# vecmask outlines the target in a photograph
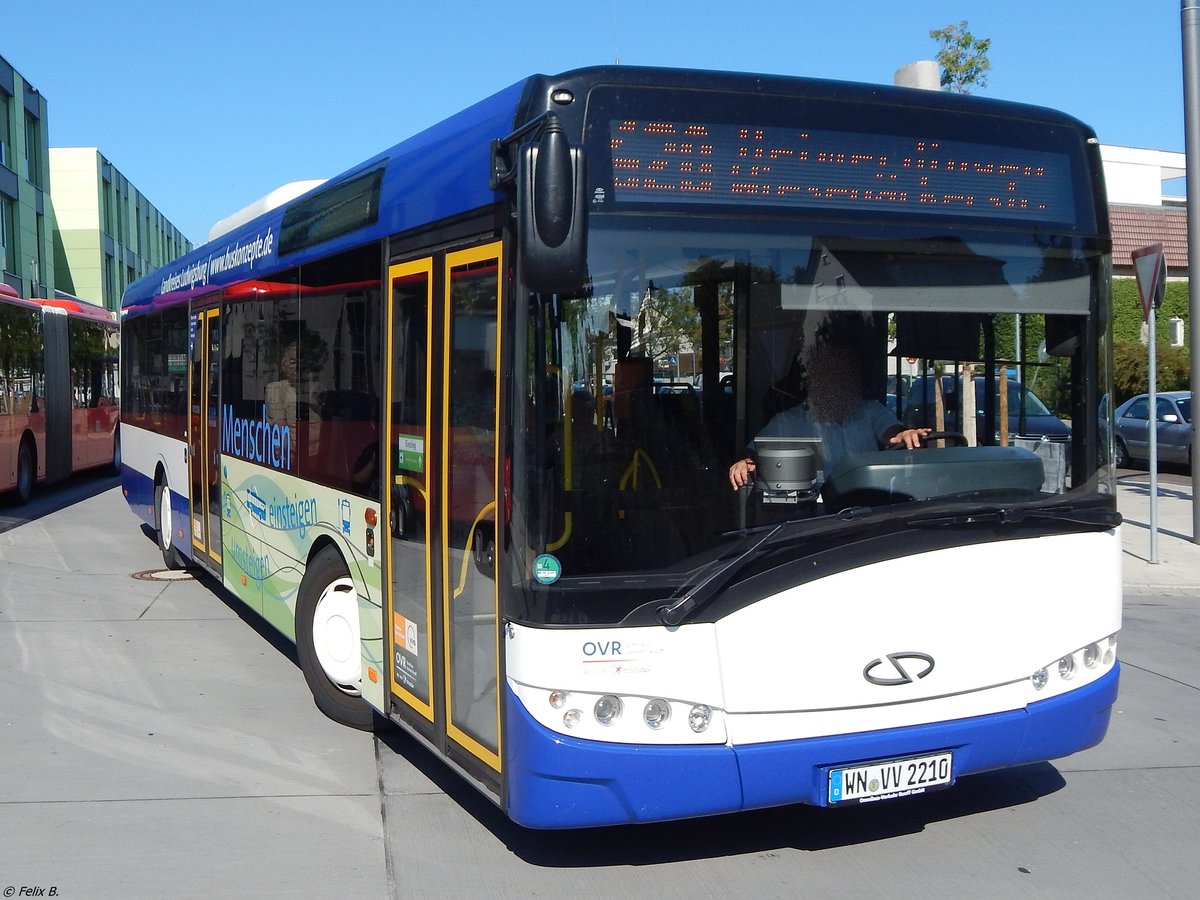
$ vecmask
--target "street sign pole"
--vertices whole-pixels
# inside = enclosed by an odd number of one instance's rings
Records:
[[[1157,516],[1158,484],[1157,429],[1158,420],[1157,406],[1156,309],[1151,304],[1148,314],[1148,388],[1149,400],[1148,441],[1150,505],[1150,564],[1158,564],[1158,527]]]
[[[1181,0],[1181,23],[1183,59],[1186,185],[1187,201],[1190,358],[1190,386],[1194,393],[1200,388],[1200,0]],[[1191,467],[1193,490],[1192,515],[1192,542],[1200,544],[1200,504],[1196,504],[1195,485],[1200,484],[1200,457],[1193,456]]]
[[[1157,514],[1158,485],[1157,432],[1158,423],[1157,398],[1156,310],[1161,304],[1165,290],[1166,275],[1164,251],[1161,242],[1131,252],[1135,276],[1148,332],[1148,449],[1150,484],[1150,564],[1158,564],[1158,537]]]

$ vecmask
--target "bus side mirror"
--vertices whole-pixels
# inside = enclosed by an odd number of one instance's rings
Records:
[[[586,275],[586,170],[583,149],[570,147],[560,125],[553,123],[545,128],[538,143],[520,147],[517,164],[518,238],[523,281],[528,289],[539,292],[566,293],[581,287]]]

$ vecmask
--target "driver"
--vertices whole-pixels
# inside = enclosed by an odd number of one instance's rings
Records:
[[[817,437],[821,439],[825,472],[832,472],[846,454],[889,448],[916,449],[931,429],[904,426],[887,407],[877,401],[863,399],[862,369],[858,352],[855,347],[825,343],[816,345],[809,354],[807,362],[807,401],[776,414],[758,433],[759,437]],[[751,482],[756,466],[754,456],[749,454],[729,467],[729,479],[734,491]]]

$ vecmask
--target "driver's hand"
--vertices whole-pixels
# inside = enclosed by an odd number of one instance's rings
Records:
[[[889,438],[889,444],[897,447],[901,445],[908,449],[919,449],[922,439],[929,434],[932,430],[931,428],[908,428],[901,431]]]
[[[753,459],[747,457],[737,461],[730,467],[729,474],[729,480],[734,491],[738,490],[742,487],[750,483],[751,477],[755,471],[756,465]]]

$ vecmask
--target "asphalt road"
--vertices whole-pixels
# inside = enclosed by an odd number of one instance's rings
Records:
[[[1128,592],[1121,644],[1122,686],[1108,738],[1099,747],[1064,760],[963,779],[951,790],[885,805],[833,810],[795,807],[681,823],[572,832],[531,832],[512,825],[480,796],[398,731],[378,739],[331,724],[313,706],[290,649],[202,577],[175,581],[133,580],[132,573],[161,568],[161,558],[109,479],[82,479],[37,496],[27,508],[0,507],[0,759],[0,892],[56,888],[55,896],[92,898],[268,896],[317,897],[688,897],[1192,897],[1200,878],[1200,652],[1200,599]]]

